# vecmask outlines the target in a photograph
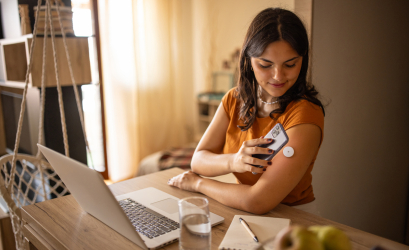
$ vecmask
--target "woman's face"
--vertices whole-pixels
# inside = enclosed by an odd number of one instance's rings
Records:
[[[256,80],[263,90],[261,94],[263,100],[269,102],[282,95],[290,88],[294,85],[299,75],[302,64],[302,58],[291,46],[288,42],[281,40],[269,44],[260,57],[252,57],[251,62]]]

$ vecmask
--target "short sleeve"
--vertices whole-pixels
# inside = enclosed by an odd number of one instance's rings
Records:
[[[234,116],[234,112],[236,104],[237,99],[234,97],[236,89],[237,88],[233,88],[226,93],[222,99],[223,106],[227,115],[230,121],[233,116]]]
[[[324,125],[324,117],[323,110],[319,106],[312,103],[306,100],[301,100],[293,103],[289,105],[283,115],[278,118],[280,123],[282,123],[283,127],[287,130],[297,125],[304,124],[313,124],[318,126],[321,130],[321,143],[323,139]]]

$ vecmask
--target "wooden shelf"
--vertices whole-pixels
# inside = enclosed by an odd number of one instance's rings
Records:
[[[203,104],[207,105],[216,106],[218,107],[221,101],[219,100],[200,100],[199,98],[198,102],[199,104]]]
[[[31,73],[29,77],[25,118],[22,137],[25,141],[24,147],[21,139],[20,148],[32,154],[37,152],[38,131],[40,103],[40,94],[41,78],[43,63],[43,43],[47,38],[46,56],[45,87],[55,87],[46,89],[47,94],[46,103],[51,111],[47,111],[47,105],[44,119],[51,122],[45,122],[45,142],[55,146],[55,150],[59,151],[62,141],[62,133],[60,141],[60,124],[53,122],[59,120],[59,110],[52,107],[58,107],[54,63],[52,37],[36,37],[36,43],[34,49]],[[0,155],[7,153],[7,148],[14,148],[14,139],[9,135],[14,135],[17,125],[20,108],[15,102],[21,103],[22,93],[25,86],[26,74],[33,36],[29,34],[13,39],[0,39],[0,46]],[[71,155],[74,160],[77,154],[77,160],[86,163],[86,155],[85,144],[76,138],[82,135],[76,104],[72,84],[71,77],[62,37],[55,37],[55,49],[57,54],[59,77],[59,81],[63,91],[67,125],[71,127],[68,137],[73,138],[69,144],[76,148]],[[88,84],[92,83],[88,41],[88,37],[65,37],[70,55],[74,77],[77,85]],[[8,96],[13,95],[12,102]],[[76,112],[67,112],[74,109]]]
[[[198,105],[198,125],[197,132],[195,136],[195,141],[199,141],[202,136],[211,122],[221,101],[219,100],[203,100],[200,99],[197,101]]]
[[[22,88],[24,86],[32,39],[32,33],[15,39],[4,39],[0,40],[1,66],[0,78],[3,86]],[[75,80],[77,84],[87,84],[91,83],[91,73],[89,53],[88,42],[88,37],[67,37],[66,39],[72,65]],[[41,83],[43,48],[44,37],[37,37],[33,57],[32,69],[29,78],[29,87],[40,87]],[[69,69],[62,37],[55,37],[56,52],[58,56],[58,64],[59,78],[61,86],[72,85]],[[46,61],[47,65],[45,83],[46,87],[56,87],[56,79],[54,69],[54,64],[52,44],[52,40],[49,36],[47,42]]]
[[[19,89],[23,90],[24,89],[24,85],[25,81],[23,82],[9,81],[5,82],[7,81],[0,81],[0,86],[2,87],[6,87],[15,89]]]
[[[213,117],[211,117],[204,115],[199,115],[199,120],[201,121],[210,123]]]

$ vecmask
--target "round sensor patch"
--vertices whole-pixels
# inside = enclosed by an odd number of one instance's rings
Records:
[[[293,148],[288,146],[289,147],[285,147],[283,150],[283,152],[284,156],[288,157],[292,157],[294,154],[294,150]]]

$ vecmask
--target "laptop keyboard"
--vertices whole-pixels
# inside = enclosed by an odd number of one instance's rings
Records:
[[[179,223],[172,220],[167,217],[156,212],[129,198],[125,199],[118,202],[130,220],[132,224],[138,232],[146,236],[151,239],[170,232],[179,228]]]

